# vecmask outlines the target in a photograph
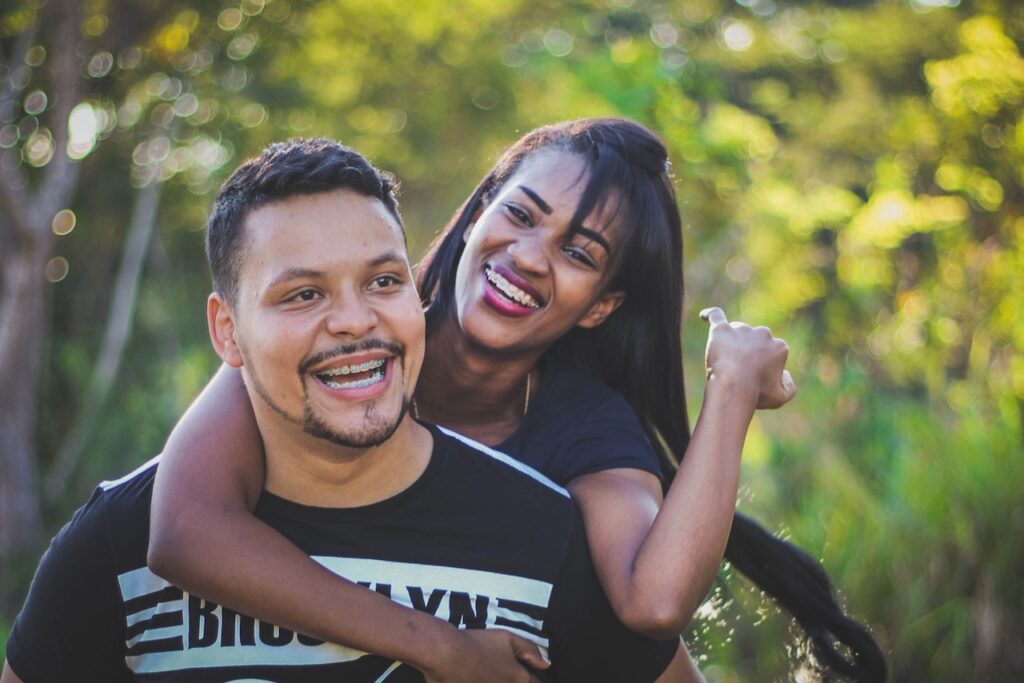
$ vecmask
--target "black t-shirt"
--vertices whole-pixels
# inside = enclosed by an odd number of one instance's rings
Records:
[[[630,632],[616,620],[594,574],[580,516],[562,488],[506,455],[435,429],[433,454],[424,475],[401,494],[373,505],[352,509],[313,508],[264,494],[255,513],[326,567],[406,605],[431,613],[463,628],[505,628],[548,648],[553,665],[546,680],[628,682],[653,681],[666,667],[676,651],[677,641],[655,642]],[[246,679],[281,681],[337,681],[393,683],[424,680],[418,671],[384,658],[325,643],[236,613],[178,589],[151,573],[145,564],[154,461],[120,480],[103,484],[54,540],[41,562],[24,607],[11,632],[6,655],[13,670],[27,683],[86,679],[109,681],[235,681]]]
[[[632,468],[647,471],[660,477],[659,461],[638,418],[624,397],[590,375],[551,362],[544,367],[542,382],[531,400],[529,410],[515,432],[496,448],[517,458],[564,487],[578,476],[615,468]]]

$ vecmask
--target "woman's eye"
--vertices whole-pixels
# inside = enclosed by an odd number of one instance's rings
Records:
[[[590,268],[597,268],[596,264],[593,258],[584,250],[570,247],[565,250],[568,257]]]
[[[532,222],[529,213],[524,210],[520,207],[514,204],[506,204],[505,206],[507,211],[514,217],[516,221],[528,226],[532,226]]]

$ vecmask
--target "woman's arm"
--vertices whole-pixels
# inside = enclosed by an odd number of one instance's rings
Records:
[[[534,645],[505,631],[463,632],[436,618],[404,607],[328,571],[251,513],[264,483],[263,447],[239,371],[224,367],[217,373],[172,432],[161,457],[153,492],[149,557],[150,568],[178,586],[241,612],[309,635],[402,661],[422,670],[432,683],[487,680],[532,681],[517,659],[537,668],[547,668]]]
[[[0,683],[23,683],[22,678],[21,680],[10,667],[6,659],[3,664],[2,672],[0,672]]]
[[[656,683],[706,683],[705,679],[690,655],[681,639],[680,644],[676,655],[665,671],[657,678]]]
[[[766,328],[754,328],[738,323],[729,324],[720,310],[714,308],[707,352],[708,384],[701,413],[677,475],[663,502],[660,483],[654,475],[637,469],[614,469],[581,476],[569,483],[569,489],[580,506],[599,578],[617,615],[629,629],[663,639],[681,633],[704,598],[719,567],[735,510],[742,447],[755,407],[780,407],[796,392],[784,368],[787,350],[783,341],[772,338]]]

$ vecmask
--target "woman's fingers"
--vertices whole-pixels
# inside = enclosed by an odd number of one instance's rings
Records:
[[[544,659],[537,645],[522,638],[514,637],[512,640],[512,647],[514,655],[518,661],[534,669],[541,670],[547,669],[550,665],[548,661]]]
[[[796,395],[796,386],[791,375],[785,368],[788,357],[788,346],[784,340],[774,337],[770,328],[763,326],[753,327],[740,321],[730,322],[721,307],[707,307],[700,312],[700,317],[710,324],[708,343],[705,354],[706,373],[709,378],[724,373],[740,376],[748,382],[757,397],[756,404],[759,408],[778,408],[789,402]]]
[[[782,379],[781,381],[785,398],[785,402],[792,400],[795,396],[797,392],[797,388],[789,370],[784,370],[782,374]]]
[[[699,315],[701,319],[707,322],[711,325],[726,324],[728,320],[723,310],[718,307],[709,307],[702,310]]]

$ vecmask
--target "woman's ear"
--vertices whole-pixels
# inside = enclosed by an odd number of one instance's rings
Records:
[[[212,293],[208,299],[208,323],[210,336],[215,350],[225,363],[234,368],[242,368],[243,362],[236,338],[234,314],[226,300],[219,293]]]
[[[476,223],[489,203],[486,198],[481,198],[476,209],[474,210],[469,223],[463,232],[462,237],[463,242],[467,243],[471,233]]]
[[[580,327],[588,329],[596,327],[604,322],[623,302],[627,294],[623,291],[605,292],[596,303],[595,302],[583,317],[577,324]]]

